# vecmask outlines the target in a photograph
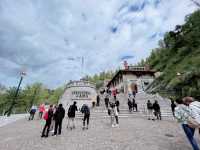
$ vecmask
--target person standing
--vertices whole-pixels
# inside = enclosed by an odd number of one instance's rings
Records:
[[[191,109],[187,106],[189,106],[186,101],[188,101],[187,98],[183,100],[179,100],[177,101],[178,105],[175,109],[175,117],[180,124],[181,122],[181,125],[185,134],[193,149],[194,150],[199,150],[199,146],[198,146],[197,142],[194,137],[195,129],[195,127],[191,126],[191,121],[189,121],[192,115]]]
[[[49,132],[50,128],[53,115],[53,105],[50,105],[50,106],[47,112],[45,112],[44,117],[44,118],[46,121],[45,125],[43,129],[41,137],[48,137]]]
[[[172,99],[171,104],[171,108],[173,116],[175,116],[175,113],[174,115],[176,105],[174,101]]]
[[[55,125],[54,134],[52,135],[57,135],[57,131],[59,136],[61,134],[62,126],[62,121],[65,116],[65,110],[62,105],[63,104],[59,104],[58,108],[57,108],[54,116],[55,118]]]
[[[157,120],[161,120],[161,116],[160,105],[159,105],[157,100],[156,99],[153,105],[153,108],[155,115],[157,118]]]
[[[83,120],[83,129],[82,127],[83,131],[85,129],[88,129],[89,124],[90,112],[90,107],[89,109],[88,105],[84,104],[81,109],[81,111],[84,115]],[[87,125],[86,128],[85,127],[85,121],[87,121]]]
[[[106,93],[105,98],[105,104],[106,108],[108,108],[109,100],[109,95],[110,94]]]
[[[127,105],[128,103],[129,112],[132,112],[132,107],[133,107],[131,95],[129,92],[128,96],[128,100]]]
[[[148,120],[150,120],[152,116],[153,112],[153,104],[149,101],[151,100],[148,100],[147,105],[147,112]]]
[[[54,133],[55,123],[55,115],[57,108],[57,106],[55,104],[53,107],[53,115],[51,124],[50,129],[51,132]]]
[[[97,98],[97,102],[96,106],[100,106],[100,97],[98,93],[96,100]]]
[[[45,105],[43,104],[42,103],[39,107],[39,119],[42,119],[43,114],[45,111]]]
[[[68,128],[72,129],[70,130],[75,129],[75,121],[74,123],[75,119],[75,115],[76,111],[78,111],[76,104],[76,102],[75,100],[72,106],[71,104],[68,110],[68,121],[67,128]],[[73,126],[70,125],[71,123],[72,125]]]

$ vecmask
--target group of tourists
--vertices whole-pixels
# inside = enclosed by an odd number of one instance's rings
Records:
[[[155,102],[153,103],[152,104],[150,100],[148,100],[146,106],[147,104],[147,112],[148,120],[153,120],[158,119],[156,120],[161,120],[161,113],[160,106],[157,100],[153,101]]]
[[[33,105],[30,110],[30,115],[29,120],[33,120],[36,112],[38,111],[38,115],[39,119],[43,119],[45,120],[45,124],[43,128],[41,137],[48,137],[50,131],[53,133],[52,136],[60,135],[62,132],[62,126],[63,120],[65,117],[65,109],[64,109],[62,104],[56,105],[50,105],[48,106],[44,104],[41,104],[37,109],[37,106]],[[76,101],[75,100],[73,104],[69,106],[67,114],[68,120],[67,124],[67,128],[72,129],[70,130],[75,129],[75,115],[78,110]],[[87,104],[83,104],[83,105],[80,110],[80,111],[83,115],[83,125],[82,129],[88,129],[89,125],[90,111],[90,109]]]
[[[177,100],[177,105],[174,109],[174,115],[175,117],[181,125],[193,149],[194,150],[199,150],[199,147],[195,138],[194,137],[195,130],[198,130],[199,132],[200,126],[200,102],[194,100],[194,98],[190,97],[185,97],[181,100]]]
[[[178,121],[181,125],[186,135],[194,150],[200,150],[196,140],[194,137],[195,130],[200,131],[200,102],[196,101],[191,97],[186,97],[181,100],[177,100],[176,103],[172,100],[171,107],[173,115]],[[65,110],[61,103],[57,106],[50,105],[48,110],[44,104],[41,104],[38,109],[39,115],[39,119],[43,118],[46,122],[43,128],[41,137],[48,137],[51,130],[53,132],[52,136],[60,135],[62,132],[62,124],[65,117]],[[104,96],[105,106],[107,110],[110,117],[112,127],[119,127],[119,114],[120,110],[119,108],[120,104],[117,95],[117,91],[112,91],[108,89],[103,93]],[[161,120],[161,109],[159,104],[157,100],[152,103],[149,99],[146,104],[147,110],[147,114],[148,120]],[[75,129],[75,116],[78,109],[75,100],[74,103],[69,106],[67,114],[68,120],[67,124],[67,128],[71,130]],[[90,115],[90,108],[85,103],[80,110],[84,115],[82,121],[83,119],[83,123],[82,130],[88,129],[89,125]],[[129,94],[128,99],[128,107],[130,112],[134,111],[138,111],[137,108],[137,104],[135,98],[136,93],[133,94]],[[30,115],[29,120],[33,120],[35,114],[37,110],[37,106],[32,106],[30,111]],[[101,98],[98,94],[97,96],[97,101],[96,106],[100,106]]]
[[[62,127],[62,123],[63,119],[65,116],[65,110],[62,105],[63,104],[59,104],[57,108],[57,106],[50,105],[48,111],[44,113],[44,116],[43,117],[46,121],[45,125],[43,129],[41,137],[48,137],[51,126],[55,128],[54,129],[53,131],[54,131],[53,135],[57,135],[57,132],[59,136],[61,133]]]

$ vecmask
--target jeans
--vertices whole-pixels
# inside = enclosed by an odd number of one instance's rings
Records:
[[[189,141],[193,148],[193,150],[199,150],[198,144],[197,143],[195,139],[194,140],[194,135],[195,129],[190,127],[186,124],[182,124],[182,127]]]
[[[84,114],[83,123],[83,127],[85,127],[85,121],[87,121],[87,128],[89,124],[89,122],[90,114]]]
[[[43,129],[42,133],[42,137],[46,136],[47,137],[48,137],[49,131],[51,124],[51,120],[49,120],[51,119],[47,120]]]

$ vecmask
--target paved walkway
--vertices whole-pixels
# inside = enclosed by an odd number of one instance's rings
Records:
[[[0,149],[3,150],[192,150],[180,127],[176,122],[170,121],[150,121],[143,118],[124,118],[120,119],[120,127],[116,128],[111,128],[109,123],[110,121],[108,117],[104,119],[97,119],[91,120],[91,125],[89,130],[82,131],[81,126],[81,121],[80,119],[76,121],[77,125],[76,129],[72,131],[66,129],[66,119],[64,122],[63,127],[63,131],[62,135],[55,137],[50,136],[49,138],[40,138],[42,126],[43,122],[36,120],[33,121],[21,120],[14,123],[6,126],[0,127]]]

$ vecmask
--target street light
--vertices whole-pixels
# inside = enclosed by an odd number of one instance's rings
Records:
[[[19,91],[23,78],[26,74],[25,72],[21,72],[20,75],[21,76],[20,79],[16,92],[11,104],[7,111],[5,112],[5,116],[7,113],[7,116],[10,116],[12,112],[13,108],[16,103],[17,98]]]

